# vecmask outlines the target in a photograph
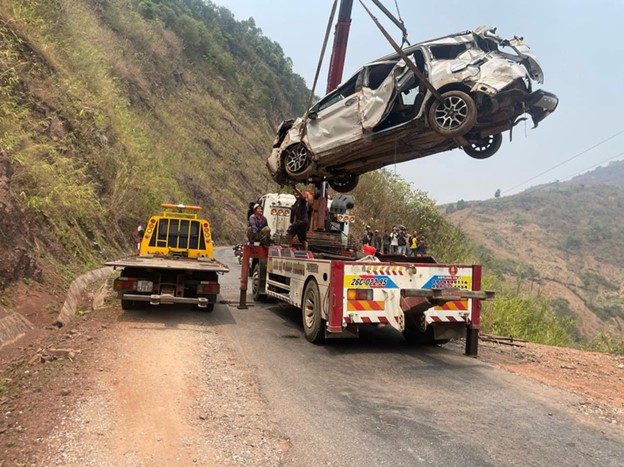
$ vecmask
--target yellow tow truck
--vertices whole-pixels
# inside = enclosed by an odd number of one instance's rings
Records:
[[[143,303],[154,305],[167,304],[193,304],[207,311],[213,311],[220,288],[217,275],[229,272],[229,267],[213,258],[213,243],[209,222],[198,217],[202,207],[170,204],[160,204],[163,209],[162,214],[151,217],[144,229],[138,228],[139,235],[136,255],[109,262],[105,265],[121,268],[120,276],[114,280],[113,288],[117,292],[124,310],[132,309]]]

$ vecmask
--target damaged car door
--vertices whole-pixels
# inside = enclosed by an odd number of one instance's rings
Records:
[[[306,131],[310,149],[317,157],[330,150],[361,138],[362,134],[362,127],[358,110],[359,104],[358,79],[361,75],[357,74],[320,101],[309,111]]]

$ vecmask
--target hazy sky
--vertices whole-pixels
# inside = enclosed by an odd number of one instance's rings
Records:
[[[512,143],[506,131],[500,152],[485,161],[473,160],[459,149],[388,167],[427,192],[439,203],[492,198],[496,189],[501,189],[503,196],[513,194],[538,184],[567,179],[611,158],[624,159],[624,45],[621,25],[624,19],[624,0],[549,0],[545,1],[527,0],[512,2],[489,0],[431,2],[411,0],[397,0],[411,44],[484,25],[497,26],[501,37],[522,36],[540,60],[545,78],[542,88],[559,95],[559,107],[534,130],[530,121],[515,127]],[[217,4],[227,7],[239,21],[252,16],[264,35],[278,42],[293,62],[295,71],[311,86],[333,0],[212,0]],[[358,2],[354,0],[352,21],[343,80],[347,78],[364,64],[391,52],[391,48]],[[326,87],[328,53],[315,94],[323,95]],[[611,137],[608,141],[545,174],[540,174]],[[388,21],[383,23],[399,43],[401,33]],[[383,14],[368,0],[364,1],[381,20]],[[395,0],[384,0],[386,7],[396,14]]]

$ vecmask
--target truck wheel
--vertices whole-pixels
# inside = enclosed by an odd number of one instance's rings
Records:
[[[433,328],[429,327],[423,332],[419,330],[417,326],[412,326],[404,328],[403,335],[408,343],[415,345],[434,345],[435,343],[433,333]]]
[[[131,310],[136,308],[136,305],[134,301],[132,300],[122,299],[121,302],[121,306],[122,310],[126,311]]]
[[[251,282],[252,290],[252,296],[254,301],[265,301],[268,295],[259,293],[260,287],[259,283],[260,281],[260,264],[256,263],[253,270]]]
[[[208,312],[212,312],[214,309],[215,304],[213,303],[208,303],[204,309],[204,311]]]
[[[325,338],[325,325],[326,321],[322,319],[321,306],[321,297],[316,280],[310,280],[306,286],[303,297],[302,310],[303,327],[305,338],[310,342],[316,344],[320,344],[324,342]]]

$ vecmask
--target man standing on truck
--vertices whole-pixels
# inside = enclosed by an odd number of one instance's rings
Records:
[[[253,207],[253,213],[249,218],[249,224],[247,234],[248,239],[250,243],[254,243],[258,242],[263,246],[268,247],[270,244],[270,237],[271,231],[267,220],[263,215],[263,207],[259,204],[255,204]]]
[[[291,214],[290,218],[291,224],[287,231],[287,239],[289,247],[293,246],[294,238],[295,234],[303,245],[303,249],[307,250],[308,246],[307,237],[307,231],[309,226],[308,205],[306,198],[300,190],[294,187],[294,193],[296,200],[291,209]]]

